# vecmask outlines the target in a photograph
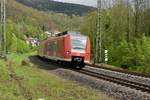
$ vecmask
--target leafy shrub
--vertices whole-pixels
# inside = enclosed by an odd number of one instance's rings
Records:
[[[146,37],[141,38],[143,39],[137,39],[135,44],[131,43],[127,43],[127,41],[123,40],[117,45],[111,45],[109,49],[109,63],[119,66],[125,65],[128,66],[144,66],[145,64],[149,64],[150,62],[150,38]]]
[[[12,41],[13,42],[11,46],[10,45],[11,51],[21,53],[26,53],[30,51],[30,49],[28,43],[27,45],[25,41],[18,38],[13,34]]]

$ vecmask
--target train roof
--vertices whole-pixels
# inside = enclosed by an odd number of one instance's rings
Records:
[[[88,37],[83,35],[79,32],[71,31],[64,31],[66,32],[59,33],[55,36],[57,37],[62,36],[69,34],[73,37]]]
[[[72,39],[87,39],[87,36],[83,35],[79,32],[70,31],[67,31],[59,33],[54,36],[49,37],[41,41],[42,42],[49,40],[58,38],[62,36],[66,36],[68,33],[70,35]]]

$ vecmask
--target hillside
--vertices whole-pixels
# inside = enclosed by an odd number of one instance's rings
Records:
[[[83,19],[83,17],[81,16],[76,16],[74,15],[70,17],[65,14],[61,13],[51,12],[41,11],[32,7],[31,7],[24,5],[16,0],[8,0],[7,7],[7,20],[11,20],[13,23],[20,24],[22,24],[18,26],[23,26],[23,30],[21,30],[22,31],[26,31],[28,26],[31,30],[31,27],[36,27],[41,30],[43,30],[43,27],[46,30],[52,31],[55,30],[63,31],[68,29],[69,30],[79,30],[80,23],[82,23]],[[30,30],[28,32],[32,33],[34,31]],[[36,30],[35,28],[34,30]]]
[[[31,7],[29,7],[20,3],[15,0],[8,0],[7,5],[6,12],[7,10],[7,33],[7,49],[14,52],[19,52],[21,53],[30,51],[29,47],[30,46],[26,45],[25,40],[30,36],[37,38],[41,40],[45,38],[46,36],[43,34],[41,33],[45,33],[42,31],[61,31],[72,30],[74,31],[79,30],[80,26],[80,25],[83,21],[84,18],[80,16],[74,16],[76,15],[70,16],[68,16],[62,13],[40,11]],[[22,45],[22,47],[21,47],[17,45]]]
[[[30,7],[32,7],[42,11],[51,11],[60,13],[64,13],[68,15],[74,15],[72,14],[77,15],[78,15],[82,16],[87,14],[89,12],[95,9],[95,8],[87,6],[77,4],[65,3],[55,1],[49,0],[16,0],[19,2]]]
[[[17,2],[15,1],[17,0],[8,0],[7,7],[7,18],[12,21],[16,23],[23,23],[29,25],[35,26],[38,27],[42,27],[44,26],[48,28],[49,29],[57,29],[57,27],[53,22],[47,13],[40,11],[37,10],[26,6],[21,4]]]

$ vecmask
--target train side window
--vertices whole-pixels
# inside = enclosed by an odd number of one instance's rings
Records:
[[[47,47],[48,51],[52,51],[51,44],[48,44],[48,49]]]
[[[57,51],[58,49],[57,48],[57,44],[53,43],[54,44],[48,44],[48,49],[47,47],[48,51]]]

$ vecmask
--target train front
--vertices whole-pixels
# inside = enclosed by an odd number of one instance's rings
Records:
[[[74,67],[76,67],[83,68],[85,65],[85,63],[89,63],[90,61],[90,50],[91,52],[90,47],[90,41],[89,37],[81,35],[77,36],[78,35],[71,35],[71,62]]]

